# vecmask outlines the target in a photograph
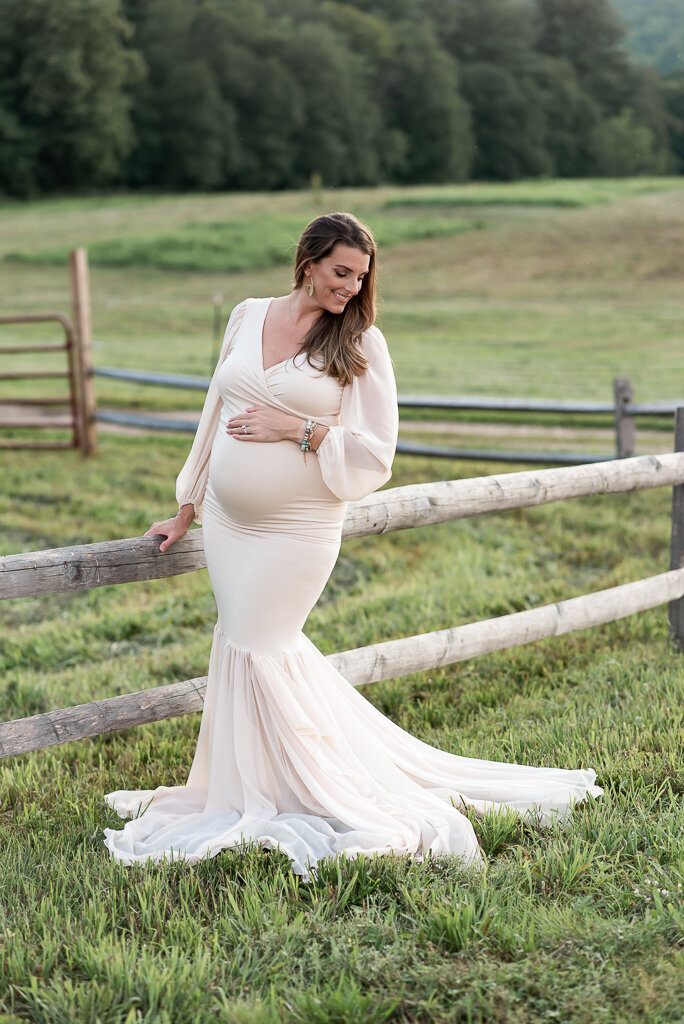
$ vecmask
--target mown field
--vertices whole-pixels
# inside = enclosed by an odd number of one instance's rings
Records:
[[[100,833],[118,822],[101,797],[112,789],[183,783],[195,745],[197,715],[12,759],[0,767],[0,1014],[15,1022],[359,1022],[671,1022],[683,1020],[684,868],[684,659],[670,647],[665,607],[618,623],[366,688],[363,694],[401,726],[439,747],[469,756],[597,770],[604,797],[577,807],[569,825],[544,832],[518,818],[473,820],[489,862],[483,879],[450,858],[420,863],[390,858],[326,864],[318,881],[302,885],[276,851],[228,851],[194,869],[177,865],[132,870],[110,863]],[[684,246],[684,196],[677,182],[638,181],[338,193],[88,200],[0,207],[0,248],[34,257],[1,261],[0,313],[68,308],[65,269],[36,254],[62,246],[145,238],[148,253],[192,223],[234,220],[299,224],[321,208],[350,208],[395,230],[383,250],[383,319],[402,390],[608,399],[614,374],[630,374],[640,399],[684,398],[681,263]],[[668,566],[670,494],[664,490],[578,501],[345,543],[331,582],[307,624],[307,633],[325,653],[528,608],[660,572]],[[169,580],[3,603],[0,648],[2,717],[6,719],[205,674],[216,611],[205,572]],[[98,458],[85,462],[73,454],[0,452],[0,554],[135,535],[173,508],[173,480],[190,442],[186,437],[101,434]],[[278,294],[289,282],[286,264],[227,272],[132,264],[91,268],[97,363],[208,373],[213,295]],[[97,381],[101,404],[178,410],[195,408],[198,396]],[[399,458],[393,484],[506,471],[501,465]],[[666,423],[661,433],[639,433],[640,450],[672,448]],[[518,422],[526,441],[547,447],[551,427]],[[427,223],[441,223],[441,234],[419,238]],[[587,444],[607,446],[599,424]],[[5,328],[1,342],[27,336]]]

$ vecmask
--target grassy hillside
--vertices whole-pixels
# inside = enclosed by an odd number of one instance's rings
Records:
[[[488,859],[486,877],[476,879],[451,858],[419,864],[392,858],[324,865],[319,881],[305,885],[289,874],[284,856],[255,849],[226,852],[192,870],[178,865],[131,871],[109,861],[100,833],[119,821],[101,799],[111,789],[184,783],[196,741],[198,716],[188,716],[0,763],[0,1014],[13,1023],[128,1024],[395,1022],[514,1024],[678,1021],[684,996],[684,885],[683,660],[669,645],[665,607],[614,624],[364,688],[364,695],[402,727],[438,747],[478,758],[596,769],[604,797],[577,808],[568,827],[541,832],[531,820],[485,818],[473,822]],[[556,206],[491,202],[466,213],[486,226],[464,234],[399,243],[383,250],[383,319],[403,389],[608,398],[612,373],[631,372],[640,398],[682,396],[682,195],[665,182],[662,191],[609,197],[598,205]],[[671,494],[662,490],[590,499],[347,542],[326,591],[308,620],[307,633],[325,653],[515,611],[647,576],[668,568]],[[1,711],[7,719],[205,674],[216,611],[205,571],[167,580],[3,603],[0,614]],[[188,438],[102,435],[97,459],[68,454],[0,452],[0,554],[139,534],[172,507],[173,480],[189,444]],[[212,295],[278,294],[289,279],[283,266],[226,274],[131,267],[92,269],[94,313],[100,363],[208,373]],[[311,215],[320,196],[177,197],[45,204],[0,210],[0,244],[9,252],[183,229],[191,220]],[[62,267],[3,261],[2,312],[68,307],[68,283]],[[500,466],[399,458],[393,484],[506,470]],[[325,195],[326,206],[390,215],[389,201],[433,202],[434,189]],[[183,393],[130,389],[98,380],[101,401],[183,408]],[[25,337],[7,328],[2,339]]]

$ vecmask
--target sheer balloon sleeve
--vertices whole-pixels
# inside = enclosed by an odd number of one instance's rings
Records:
[[[362,349],[369,362],[367,371],[343,389],[339,425],[331,426],[317,450],[323,481],[338,498],[346,501],[359,500],[384,484],[391,477],[391,466],[396,447],[398,430],[398,414],[396,385],[390,357],[384,336],[377,327],[372,327],[363,334]]]
[[[218,372],[230,351],[231,345],[244,316],[247,300],[233,309],[226,328],[219,358],[209,386],[198,426],[190,452],[176,480],[176,496],[179,506],[190,503],[194,506],[194,522],[201,523],[202,506],[208,479],[210,455],[219,421],[222,404],[216,381]]]

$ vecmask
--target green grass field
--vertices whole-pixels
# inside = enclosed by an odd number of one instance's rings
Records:
[[[416,863],[396,858],[326,864],[317,882],[301,884],[281,854],[254,849],[228,851],[196,868],[125,869],[109,861],[100,833],[119,821],[101,799],[111,789],[183,783],[194,751],[199,716],[180,718],[4,761],[0,774],[0,1021],[77,1024],[410,1022],[507,1024],[681,1021],[684,1002],[684,768],[684,660],[670,645],[665,607],[602,627],[365,688],[364,695],[398,724],[435,746],[472,757],[596,769],[604,797],[577,807],[570,825],[545,832],[518,818],[473,820],[489,862],[483,879],[449,859]],[[511,202],[472,212],[486,226],[464,234],[399,242],[383,249],[383,321],[404,391],[610,398],[612,374],[631,374],[639,399],[684,397],[681,268],[684,204],[671,182],[643,193],[620,182],[595,205],[538,207]],[[516,611],[651,575],[668,567],[671,494],[657,491],[589,499],[346,542],[330,583],[307,623],[307,633],[325,653]],[[205,674],[215,610],[206,572],[165,580],[3,603],[0,643],[2,717],[8,719]],[[190,439],[101,434],[99,456],[84,462],[76,453],[0,452],[0,554],[131,536],[173,509],[173,481]],[[283,266],[228,274],[132,266],[91,270],[98,363],[206,373],[211,352],[211,298],[219,290],[230,300],[287,289]],[[375,192],[67,201],[0,208],[0,245],[5,253],[172,231],[203,219],[308,216],[322,204],[371,216],[403,194],[389,189]],[[68,284],[64,268],[9,260],[2,263],[2,313],[68,308]],[[97,381],[101,404],[177,410],[196,408],[198,396]],[[506,467],[399,457],[392,484],[486,474]],[[540,424],[514,427],[541,447],[565,440]],[[557,195],[589,196],[596,183],[555,183]],[[5,327],[1,343],[27,336]],[[657,450],[671,448],[671,436],[661,433]]]

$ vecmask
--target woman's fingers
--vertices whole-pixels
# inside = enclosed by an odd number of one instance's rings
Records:
[[[152,535],[167,534],[167,529],[170,525],[169,521],[158,523],[153,523],[144,536]]]
[[[173,533],[178,524],[173,520],[168,520],[158,523],[154,523],[143,536],[160,536],[158,535],[168,536]]]
[[[237,439],[247,441],[272,442],[282,440],[288,436],[288,423],[294,418],[289,414],[280,412],[268,407],[250,407],[243,412],[233,417],[227,422],[226,433]]]

